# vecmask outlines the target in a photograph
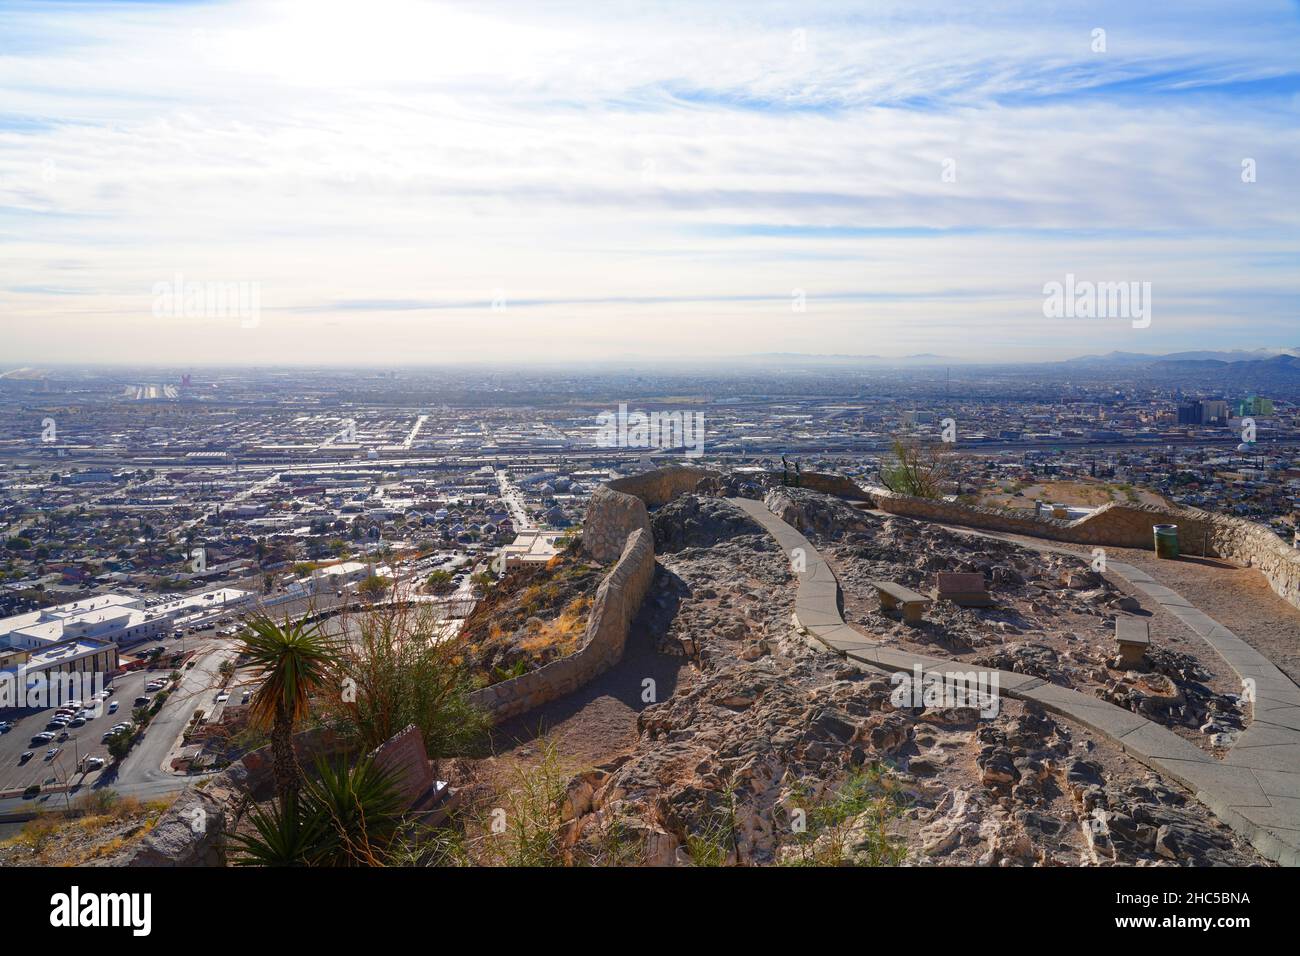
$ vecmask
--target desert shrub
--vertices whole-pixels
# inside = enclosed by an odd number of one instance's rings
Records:
[[[795,794],[795,803],[804,803],[805,827],[800,831],[787,824],[790,837],[782,848],[781,861],[788,865],[825,866],[891,866],[900,864],[906,855],[905,844],[888,832],[888,823],[899,815],[904,803],[880,765],[870,765],[849,773],[839,787],[816,800]]]
[[[544,737],[540,742],[540,755],[536,764],[514,770],[507,781],[495,789],[491,796],[456,814],[452,827],[445,828],[431,840],[427,835],[420,848],[426,851],[425,861],[433,865],[473,866],[550,867],[567,865],[561,839],[563,801],[573,770],[561,758],[553,741]]]
[[[321,712],[355,740],[359,749],[368,752],[413,723],[420,729],[429,757],[438,758],[460,754],[482,737],[489,724],[488,716],[471,705],[468,694],[475,688],[458,639],[443,636],[444,623],[430,604],[378,607],[344,620],[354,639],[341,650],[337,679],[341,693],[326,695],[319,701]]]

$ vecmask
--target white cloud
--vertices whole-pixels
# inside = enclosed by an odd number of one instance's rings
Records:
[[[1277,344],[1294,321],[1298,154],[1295,98],[1269,91],[1267,77],[1287,78],[1297,28],[1286,6],[1267,24],[1190,7],[1179,18],[1008,5],[978,17],[889,3],[852,17],[835,6],[580,6],[269,3],[15,8],[12,51],[0,58],[0,315],[12,355],[45,361],[85,359],[323,361],[625,354],[628,329],[652,329],[640,350],[665,356],[775,349],[882,353],[938,350],[961,327],[984,350],[1094,348],[1095,327],[1046,327],[1037,309],[1041,284],[1063,274],[1153,281],[1158,309],[1145,348],[1196,328],[1208,310],[1249,321],[1239,345]],[[179,271],[197,280],[258,282],[264,313],[258,329],[153,318],[150,289]],[[1087,48],[1092,24],[1108,29],[1108,52],[1100,59]],[[792,316],[787,298],[794,287],[808,289],[810,312]],[[1255,80],[1256,85],[1191,96],[1182,89]],[[1240,182],[1241,158],[1258,161],[1258,182]],[[497,289],[518,305],[488,310]],[[956,182],[941,179],[947,160],[955,160]]]

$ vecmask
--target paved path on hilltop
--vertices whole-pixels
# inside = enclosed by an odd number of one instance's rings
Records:
[[[1178,595],[1133,566],[1111,560],[1107,567],[1176,615],[1211,644],[1240,675],[1255,679],[1256,695],[1252,724],[1221,763],[1160,725],[1127,710],[1036,677],[998,670],[1000,688],[1011,698],[1035,700],[1046,709],[1079,722],[1109,737],[1139,761],[1182,783],[1220,819],[1247,838],[1265,857],[1286,865],[1300,865],[1300,690],[1254,649]],[[925,671],[969,670],[968,664],[906,652],[863,633],[844,622],[839,609],[839,584],[825,559],[802,534],[768,510],[762,501],[729,497],[729,502],[761,525],[788,554],[802,549],[805,570],[797,573],[796,623],[828,648],[859,663],[888,671],[911,670],[918,665]]]

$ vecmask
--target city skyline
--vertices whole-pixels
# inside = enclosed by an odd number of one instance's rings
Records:
[[[1266,3],[1247,16],[1198,3],[1171,13],[1004,4],[980,13],[890,4],[852,15],[831,6],[670,7],[671,16],[610,8],[372,4],[362,17],[334,3],[3,4],[0,133],[0,303],[11,364],[427,364],[471,362],[707,361],[751,353],[907,356],[922,352],[978,361],[1041,361],[1104,353],[1283,347],[1292,339],[1297,290],[1297,5]],[[1147,316],[1048,318],[1046,285],[1080,282],[1151,283]],[[180,301],[191,283],[201,292],[196,309]]]

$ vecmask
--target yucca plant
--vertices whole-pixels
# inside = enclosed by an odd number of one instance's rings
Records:
[[[282,867],[307,865],[326,834],[326,821],[320,817],[302,813],[296,798],[286,802],[276,801],[267,810],[253,805],[249,815],[255,832],[233,834],[229,839],[240,852],[234,863],[240,866],[269,866]]]
[[[304,815],[323,824],[323,836],[309,852],[309,862],[315,865],[337,866],[376,865],[383,862],[387,850],[401,822],[405,805],[394,775],[367,758],[350,767],[343,760],[333,764],[324,760],[316,762],[316,779],[308,783],[303,795]]]
[[[235,861],[237,865],[278,866],[378,866],[387,863],[388,851],[402,823],[405,804],[394,774],[365,758],[350,767],[345,760],[333,764],[321,759],[315,763],[316,778],[307,783],[300,797],[275,802],[265,809],[254,806],[249,815],[254,832],[233,835],[231,839],[240,854]]]
[[[262,683],[250,702],[249,712],[250,722],[254,727],[269,730],[277,795],[283,807],[297,799],[301,786],[302,773],[292,744],[293,724],[307,716],[310,697],[327,683],[339,660],[338,641],[321,630],[319,622],[309,622],[307,618],[279,623],[262,613],[249,619],[240,640],[240,652],[248,657]]]

